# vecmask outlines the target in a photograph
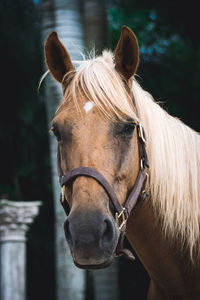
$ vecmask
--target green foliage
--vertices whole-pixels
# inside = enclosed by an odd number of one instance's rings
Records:
[[[37,93],[38,80],[42,72],[42,65],[41,56],[39,14],[34,4],[30,1],[19,1],[2,1],[0,5],[0,27],[2,44],[1,49],[1,70],[3,70],[3,74],[1,78],[2,87],[1,92],[3,96],[1,103],[1,133],[0,137],[1,145],[1,158],[2,176],[0,184],[0,190],[1,194],[6,193],[9,199],[18,200],[31,200],[41,198],[41,188],[37,189],[33,188],[34,184],[41,186],[41,179],[33,177],[39,173],[43,174],[47,172],[48,164],[47,160],[45,165],[42,161],[41,148],[43,153],[48,153],[47,127],[46,122],[44,105],[39,97]]]
[[[140,48],[140,66],[137,73],[142,79],[141,85],[150,92],[157,100],[165,102],[165,109],[181,118],[188,124],[197,130],[200,129],[198,110],[198,100],[200,97],[199,82],[200,60],[200,33],[198,29],[198,4],[194,0],[190,3],[169,0],[161,1],[156,0],[150,1],[125,0],[120,2],[112,2],[108,11],[110,23],[109,24],[110,40],[112,48],[114,48],[118,40],[120,34],[121,26],[125,24],[132,28],[138,37]]]

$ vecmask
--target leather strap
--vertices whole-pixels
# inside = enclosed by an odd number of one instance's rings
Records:
[[[80,167],[70,171],[65,175],[61,177],[60,181],[60,185],[63,186],[70,186],[75,179],[80,176],[87,176],[92,178],[96,180],[104,189],[108,195],[113,207],[115,211],[114,213],[118,213],[119,215],[124,209],[125,213],[125,217],[128,218],[137,201],[145,182],[146,178],[146,172],[140,170],[137,176],[134,186],[131,191],[123,206],[120,203],[113,189],[108,182],[104,176],[96,170],[88,167]]]
[[[116,256],[124,255],[128,257],[129,259],[134,260],[134,256],[130,250],[124,248],[124,243],[126,228],[126,222],[131,212],[136,206],[140,202],[145,199],[147,195],[143,188],[145,184],[147,177],[146,168],[149,168],[149,163],[148,156],[146,150],[145,135],[144,130],[141,124],[137,123],[136,126],[137,130],[138,142],[139,155],[140,165],[139,171],[134,185],[125,202],[123,206],[120,203],[113,189],[108,182],[104,176],[96,170],[92,168],[86,167],[80,167],[76,168],[64,175],[62,171],[61,166],[60,152],[58,147],[57,160],[57,164],[59,179],[61,187],[70,186],[77,177],[81,176],[85,176],[90,177],[94,179],[103,187],[110,199],[112,206],[114,210],[114,216],[118,224],[120,232],[118,243],[116,250]],[[70,208],[63,190],[63,194],[61,197],[61,203],[67,215],[69,214]]]
[[[117,197],[113,189],[103,175],[96,170],[92,168],[86,167],[79,167],[69,172],[65,175],[61,177],[61,181],[60,182],[61,186],[65,185],[68,186],[72,183],[72,181],[76,179],[79,176],[87,176],[92,178],[96,180],[104,189],[108,195],[116,212],[120,213],[121,212],[123,208],[119,202]]]

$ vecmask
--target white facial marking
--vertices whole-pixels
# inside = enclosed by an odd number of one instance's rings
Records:
[[[85,109],[86,115],[93,107],[94,105],[95,104],[90,101],[87,101],[84,106],[84,111]]]

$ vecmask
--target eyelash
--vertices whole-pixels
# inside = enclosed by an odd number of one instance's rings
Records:
[[[131,122],[129,122],[125,124],[123,128],[121,133],[124,135],[131,137],[133,134],[135,127],[135,123]]]
[[[52,126],[50,130],[52,133],[53,131],[53,133],[55,136],[58,142],[59,141],[61,140],[61,136],[59,132],[58,128]]]

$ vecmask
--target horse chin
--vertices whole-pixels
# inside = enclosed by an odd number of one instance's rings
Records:
[[[110,258],[110,259],[100,264],[92,264],[84,265],[77,263],[74,259],[74,263],[78,268],[83,269],[90,270],[94,270],[103,269],[109,267],[112,263],[114,259],[115,258]]]

